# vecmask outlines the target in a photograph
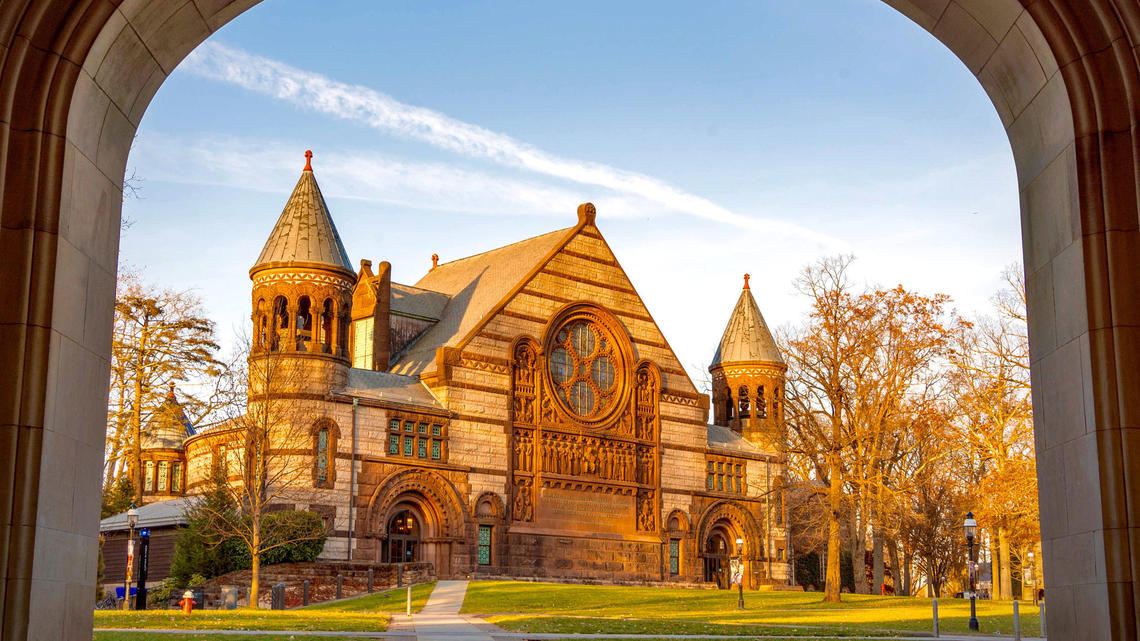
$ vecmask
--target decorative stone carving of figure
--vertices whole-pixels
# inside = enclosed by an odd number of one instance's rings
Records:
[[[533,512],[530,493],[530,486],[528,481],[521,479],[516,484],[513,509],[516,520],[523,521],[531,521],[533,517]]]

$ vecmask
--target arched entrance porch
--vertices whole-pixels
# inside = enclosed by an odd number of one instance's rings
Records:
[[[703,581],[715,583],[721,589],[731,588],[731,573],[733,560],[739,558],[743,564],[744,587],[754,589],[771,578],[764,575],[764,537],[754,517],[740,504],[730,501],[720,501],[709,507],[700,517],[697,537],[702,563]]]
[[[0,470],[0,530],[1,639],[85,638],[91,628],[90,593],[95,553],[99,474],[122,176],[133,133],[152,95],[184,55],[256,0],[156,0],[126,4],[113,0],[25,0],[0,3],[0,290],[6,303],[0,310]],[[962,59],[989,94],[1007,130],[1018,168],[1028,291],[1046,580],[1050,587],[1049,630],[1054,639],[1135,639],[1140,600],[1140,514],[1135,505],[1140,472],[1134,428],[1140,421],[1140,244],[1138,127],[1140,2],[1127,0],[885,0],[933,34]]]
[[[435,472],[420,470],[406,470],[393,475],[376,489],[370,499],[366,517],[361,520],[357,533],[358,538],[370,540],[371,560],[379,562],[428,562],[433,564],[439,577],[444,578],[451,576],[458,568],[454,567],[455,546],[463,537],[464,513],[457,493],[447,480]],[[362,558],[357,553],[353,558]]]

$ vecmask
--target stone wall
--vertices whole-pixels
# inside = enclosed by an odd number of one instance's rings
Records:
[[[310,604],[335,599],[337,575],[343,576],[342,597],[359,596],[368,592],[368,570],[373,569],[373,591],[436,580],[435,568],[429,563],[388,564],[318,561],[311,563],[288,563],[263,567],[260,572],[258,604],[264,607],[269,607],[271,599],[270,595],[272,587],[280,582],[286,585],[286,608],[301,606],[303,602],[303,582],[308,580],[310,584]],[[251,574],[251,570],[242,570],[217,577],[207,582],[203,587],[206,609],[219,609],[222,604],[222,589],[228,587],[237,587],[245,597],[238,603],[247,603]]]

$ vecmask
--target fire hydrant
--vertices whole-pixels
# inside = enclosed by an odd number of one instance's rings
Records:
[[[186,590],[180,602],[183,612],[188,615],[192,612],[194,600],[192,592],[190,590]]]

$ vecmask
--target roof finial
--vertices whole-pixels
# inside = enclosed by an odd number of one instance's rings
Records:
[[[431,269],[434,270],[438,265],[439,256],[437,253],[433,253],[431,257],[432,262],[432,266]]]
[[[746,290],[750,290],[749,280],[750,278],[750,274],[746,273],[745,275],[744,273],[744,284],[743,289]]]
[[[175,398],[175,383],[172,379],[168,384],[169,385],[168,398],[173,399]]]
[[[579,206],[577,211],[578,215],[579,224],[593,224],[596,216],[596,207],[591,203],[587,202],[580,205]]]
[[[306,150],[305,152],[306,164],[303,171],[312,171],[311,163],[311,159],[313,155],[312,150]]]

